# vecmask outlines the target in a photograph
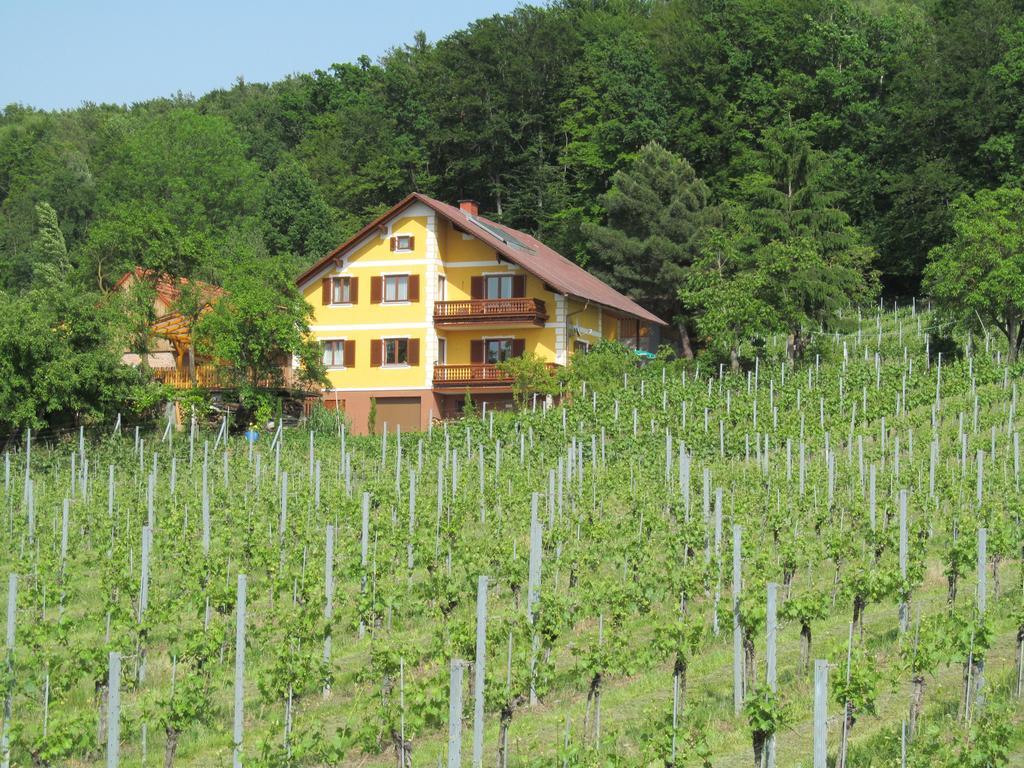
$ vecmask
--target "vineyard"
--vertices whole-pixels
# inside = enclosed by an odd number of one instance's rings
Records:
[[[26,434],[4,456],[2,553],[7,597],[2,766],[541,766],[995,766],[1023,764],[1024,578],[1018,374],[988,338],[949,340],[937,318],[909,307],[845,318],[845,333],[817,335],[796,365],[785,362],[785,339],[775,340],[746,371],[658,359],[638,368],[627,354],[601,347],[569,366],[562,405],[469,416],[422,433],[354,437],[330,413],[318,412],[306,428],[260,435],[255,444],[222,431],[106,425],[47,442]]]

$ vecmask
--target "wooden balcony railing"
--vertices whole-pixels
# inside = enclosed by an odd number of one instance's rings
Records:
[[[548,317],[544,300],[531,298],[508,298],[504,299],[477,299],[453,301],[440,301],[434,303],[434,320],[436,324],[447,325],[469,324],[485,322],[544,324]]]
[[[207,389],[232,389],[237,387],[237,383],[221,368],[211,365],[199,365],[195,370],[197,387]],[[176,369],[153,369],[152,373],[155,380],[177,389],[187,389],[192,388],[192,383],[187,369],[182,370]],[[282,369],[281,381],[277,381],[269,377],[258,382],[258,386],[267,388],[308,389],[308,385],[299,381],[293,369],[287,367]]]
[[[512,378],[499,369],[497,365],[489,364],[456,364],[454,365],[435,365],[433,379],[435,385],[450,386],[477,385],[510,385]],[[547,364],[548,370],[553,372],[559,367],[555,364]]]

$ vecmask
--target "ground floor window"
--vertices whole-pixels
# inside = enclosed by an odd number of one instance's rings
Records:
[[[322,342],[323,348],[323,363],[326,368],[340,368],[345,366],[345,357],[344,352],[345,344],[345,340],[326,340]]]
[[[590,343],[580,340],[575,340],[574,342],[573,349],[574,353],[585,354],[589,352],[591,347]]]
[[[405,338],[384,339],[384,348],[383,365],[403,365],[408,364],[408,346],[409,340]]]

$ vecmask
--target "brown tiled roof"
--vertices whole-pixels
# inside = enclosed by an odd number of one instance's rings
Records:
[[[542,280],[556,292],[592,302],[647,321],[663,325],[667,323],[560,254],[529,235],[480,216],[473,216],[462,210],[419,193],[412,193],[379,217],[365,226],[351,238],[315,264],[298,278],[297,282],[301,285],[355,243],[362,239],[404,208],[414,202],[421,202],[452,223],[490,246],[505,259],[519,266]]]
[[[200,295],[205,301],[209,302],[224,295],[224,290],[217,286],[201,281],[180,277],[176,278],[164,272],[155,278],[154,287],[157,295],[169,305],[177,301],[180,296],[182,287],[191,283],[199,289]],[[153,279],[155,271],[138,266],[123,275],[113,287],[113,291],[119,291],[133,278],[139,281],[146,279]]]

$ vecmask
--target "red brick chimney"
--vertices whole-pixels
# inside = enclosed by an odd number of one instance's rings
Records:
[[[469,199],[463,199],[458,201],[460,210],[474,217],[478,215],[478,204],[475,200]]]

